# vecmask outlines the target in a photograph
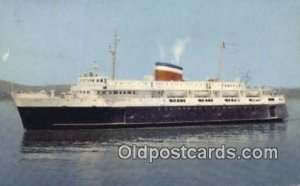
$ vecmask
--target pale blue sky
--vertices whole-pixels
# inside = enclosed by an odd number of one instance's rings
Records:
[[[206,0],[91,0],[87,1],[81,0],[43,0],[0,0],[0,78],[26,84],[48,84],[75,83],[77,76],[91,67],[94,61],[98,61],[102,73],[110,76],[111,58],[108,47],[112,40],[112,34],[115,28],[119,33],[120,39],[117,57],[116,79],[142,79],[144,75],[153,74],[154,63],[161,59],[160,50],[163,46],[166,62],[173,58],[172,48],[179,41],[185,41],[186,45],[179,64],[184,68],[185,78],[191,80],[202,80],[216,75],[219,58],[219,44],[223,40],[228,43],[224,56],[224,68],[222,74],[222,80],[233,80],[241,73],[249,71],[252,79],[251,84],[281,87],[300,87],[300,0],[266,0],[222,1]]]

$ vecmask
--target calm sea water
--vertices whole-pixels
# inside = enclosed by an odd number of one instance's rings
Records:
[[[141,185],[300,185],[300,100],[288,100],[289,121],[283,123],[235,124],[163,128],[122,129],[57,131],[29,132],[24,131],[17,111],[13,103],[9,101],[0,101],[0,185],[7,185]],[[183,145],[191,147],[218,147],[222,145],[239,148],[246,147],[278,147],[278,160],[157,160],[150,164],[147,160],[121,160],[118,156],[118,147],[123,143],[131,145],[148,145],[156,147],[179,147]]]

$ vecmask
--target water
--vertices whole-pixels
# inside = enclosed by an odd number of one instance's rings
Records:
[[[125,129],[48,131],[24,131],[17,111],[12,102],[8,101],[0,101],[0,122],[1,126],[0,135],[0,185],[137,185],[257,185],[300,185],[300,107],[300,100],[288,100],[288,109],[290,116],[289,121],[273,123],[217,125],[164,128]],[[183,145],[190,147],[218,147],[223,144],[229,147],[235,147],[239,149],[245,147],[278,147],[278,160],[157,160],[150,164],[147,160],[121,160],[118,156],[118,147],[122,144],[137,145],[141,146],[145,144],[155,147],[179,147]]]

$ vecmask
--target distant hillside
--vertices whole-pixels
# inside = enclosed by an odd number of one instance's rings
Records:
[[[33,86],[18,84],[3,80],[0,80],[0,99],[6,99],[10,98],[10,93],[12,89],[17,92],[18,91],[34,91],[47,90],[45,91],[55,90],[56,93],[67,91],[70,89],[70,85],[56,85],[38,86]]]
[[[295,98],[300,99],[300,88],[289,88],[287,89],[280,89],[280,92],[283,93],[286,97],[287,98]]]

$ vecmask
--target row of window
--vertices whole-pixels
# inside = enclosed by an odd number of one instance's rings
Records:
[[[80,89],[79,93],[82,94],[89,94],[91,92],[89,91],[83,91],[85,90],[81,91]]]
[[[161,85],[168,86],[178,86],[182,85],[193,86],[201,86],[206,85],[207,89],[211,89],[211,84],[199,83],[193,83],[185,82],[184,84],[181,82],[156,82],[155,85],[158,86],[163,86]],[[81,79],[80,82],[102,82],[106,83],[107,81],[107,79],[95,79],[91,78],[93,79]],[[241,84],[222,84],[222,87],[241,87]],[[115,85],[132,85],[132,82],[115,82]],[[151,85],[150,83],[146,82],[135,82],[135,85],[147,85],[145,86]],[[89,77],[86,75],[84,75],[84,77]],[[98,77],[96,76],[89,76],[92,77]]]
[[[251,102],[261,101],[261,99],[249,99],[250,103]]]
[[[186,102],[186,100],[184,99],[169,99],[169,102]]]
[[[136,94],[136,91],[126,90],[128,91],[124,90],[115,90],[113,91],[98,91],[97,93],[100,95],[107,95],[105,94],[114,95],[127,95]]]
[[[203,86],[206,84],[200,83],[196,83],[186,82],[182,83],[184,82],[155,82],[153,85],[153,82],[149,83],[150,82],[146,82],[138,81],[134,82],[128,81],[130,82],[114,82],[115,85],[140,85],[151,86],[149,85],[154,86],[191,86],[195,87],[199,86]]]
[[[104,83],[102,82],[106,83],[107,80],[105,79],[81,79],[80,82],[91,82]]]
[[[273,98],[268,98],[268,101],[275,101],[275,99]]]
[[[198,99],[198,102],[213,102],[213,99]]]
[[[224,99],[226,103],[227,102],[239,102],[241,100],[239,99]]]
[[[120,91],[116,90],[114,91],[97,91],[97,94],[101,95],[105,95],[107,94],[111,95],[122,94],[120,95],[125,94],[123,95],[128,94],[130,95],[131,94],[136,94],[136,91],[129,91],[131,90],[125,91]],[[78,91],[80,94],[88,94],[91,92],[89,91],[82,90]]]
[[[256,106],[211,106],[209,107],[162,107],[158,108],[159,111],[163,110],[167,111],[168,110],[239,110],[243,109],[252,110],[256,110],[260,107]]]
[[[241,84],[222,84],[222,87],[241,87]]]
[[[80,76],[83,77],[93,77],[98,75],[96,74],[95,74],[93,72],[87,73],[86,73]]]

